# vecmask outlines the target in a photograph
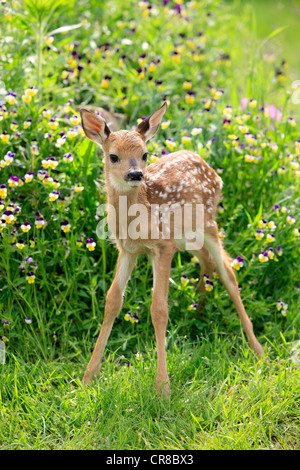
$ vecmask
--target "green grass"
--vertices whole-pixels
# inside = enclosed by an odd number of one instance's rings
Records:
[[[299,175],[300,156],[298,106],[291,99],[291,85],[298,73],[297,32],[291,7],[278,14],[278,2],[270,11],[269,2],[186,2],[180,15],[173,0],[165,8],[160,0],[154,0],[152,11],[140,3],[114,1],[19,0],[3,6],[0,67],[0,186],[0,254],[0,346],[6,349],[6,363],[0,366],[0,449],[299,449]],[[97,239],[98,207],[105,201],[102,152],[86,139],[73,117],[82,103],[106,106],[129,117],[128,129],[136,126],[139,118],[156,110],[166,98],[169,104],[165,119],[170,126],[160,130],[148,146],[150,163],[169,150],[167,138],[173,138],[177,149],[188,148],[198,152],[224,179],[222,206],[218,207],[218,224],[225,248],[233,258],[243,256],[243,265],[236,273],[245,307],[266,355],[257,363],[241,330],[240,322],[228,295],[217,278],[213,278],[214,288],[208,295],[201,317],[191,306],[198,302],[197,289],[200,269],[186,252],[175,255],[171,271],[166,349],[172,389],[170,400],[155,394],[156,359],[154,331],[150,316],[152,285],[151,263],[141,256],[127,287],[124,306],[109,340],[100,378],[84,390],[80,382],[102,324],[106,293],[113,278],[117,253],[110,241]],[[261,108],[267,104],[280,108],[281,119],[276,121]],[[136,325],[125,321],[124,316],[129,310],[140,318]],[[46,168],[48,156],[56,157],[57,168]],[[96,250],[88,251],[85,240],[94,237]],[[3,219],[7,209],[14,213],[13,225]],[[63,233],[60,223],[68,220],[71,229]],[[40,214],[46,222],[43,229],[35,224]],[[55,188],[61,192],[55,202],[49,196]],[[252,100],[245,109],[241,108],[241,98]],[[28,233],[21,228],[26,220],[32,224]],[[28,90],[34,85],[37,94],[28,99]],[[259,227],[263,226],[264,239],[256,239]],[[262,264],[259,254],[268,252],[268,260]],[[282,59],[289,61],[289,69],[282,66]],[[187,96],[187,81],[194,97]],[[41,169],[47,173],[46,179],[39,178]],[[193,129],[201,127],[202,131],[194,136]],[[32,182],[24,176],[33,171]],[[19,183],[12,186],[10,175]],[[7,161],[10,151],[16,155]],[[181,282],[184,274],[189,282]]]
[[[103,367],[101,377],[96,384],[86,389],[82,388],[79,380],[83,370],[83,364],[76,362],[68,363],[67,357],[48,364],[40,362],[30,365],[14,359],[6,367],[1,394],[3,403],[0,428],[1,449],[99,449],[154,450],[187,449],[191,450],[208,449],[297,449],[299,442],[299,404],[294,393],[299,393],[299,375],[287,355],[286,359],[265,359],[259,362],[255,362],[246,345],[241,349],[236,346],[238,339],[215,335],[212,340],[203,340],[196,345],[185,344],[167,355],[173,392],[170,399],[165,399],[154,393],[155,357],[154,349],[149,349],[139,362],[133,359],[132,366],[119,366],[112,354]],[[232,354],[232,341],[238,349]]]

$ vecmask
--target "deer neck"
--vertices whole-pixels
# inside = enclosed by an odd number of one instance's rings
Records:
[[[140,185],[127,191],[121,191],[115,188],[108,182],[106,186],[107,191],[108,213],[108,227],[114,232],[117,239],[119,239],[121,234],[128,233],[128,226],[134,217],[128,215],[130,207],[135,204],[142,204],[148,208],[149,204],[146,193],[146,186],[143,180]],[[111,226],[111,221],[115,217],[116,222],[115,231]],[[121,239],[125,237],[121,235]]]

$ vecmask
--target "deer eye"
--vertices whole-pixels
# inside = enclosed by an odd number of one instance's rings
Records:
[[[118,155],[112,154],[110,155],[110,159],[112,163],[116,163],[119,159],[119,157],[117,156]]]
[[[146,162],[147,160],[147,158],[148,154],[146,153],[142,156],[142,160]]]

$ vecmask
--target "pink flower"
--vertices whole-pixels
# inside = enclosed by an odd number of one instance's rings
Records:
[[[280,110],[275,107],[277,106],[273,105],[265,105],[265,111],[269,114],[271,119],[276,120],[279,122],[282,120],[282,114]]]
[[[242,109],[246,109],[248,106],[248,98],[244,97],[246,98],[242,98],[241,101]]]

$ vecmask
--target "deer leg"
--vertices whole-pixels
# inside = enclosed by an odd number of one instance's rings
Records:
[[[83,379],[83,384],[86,385],[96,377],[99,375],[101,364],[101,360],[103,356],[104,350],[107,342],[115,319],[120,312],[123,302],[123,294],[136,260],[136,257],[123,251],[119,253],[116,272],[114,279],[106,297],[105,310],[104,317],[99,336],[90,360],[86,369]]]
[[[263,349],[262,347],[256,338],[254,333],[252,324],[246,312],[241,299],[235,274],[230,264],[230,258],[223,248],[222,244],[216,231],[214,234],[205,234],[205,244],[214,260],[217,267],[217,271],[224,286],[227,290],[236,308],[242,324],[252,349],[259,358],[263,355]]]
[[[174,251],[167,249],[156,254],[152,260],[154,277],[154,286],[151,307],[151,315],[152,321],[155,331],[157,347],[157,373],[156,388],[158,392],[161,391],[164,395],[168,396],[170,393],[169,379],[167,369],[165,345],[165,338],[168,319],[168,306],[167,302],[169,285],[169,281],[172,259]]]

